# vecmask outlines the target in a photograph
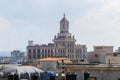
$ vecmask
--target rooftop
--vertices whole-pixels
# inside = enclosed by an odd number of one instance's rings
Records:
[[[49,58],[38,59],[38,60],[43,61],[57,61],[64,60],[68,60],[68,58],[53,58],[49,57]]]

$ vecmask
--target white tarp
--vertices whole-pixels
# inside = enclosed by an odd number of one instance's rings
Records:
[[[12,66],[14,67],[9,67],[5,69],[0,72],[2,75],[1,76],[6,77],[8,76],[6,75],[13,73],[11,74],[16,74],[20,77],[19,78],[25,77],[25,75],[30,78],[32,76],[30,75],[36,73],[40,75],[41,72],[45,72],[44,71],[38,68],[31,66]],[[2,74],[2,73],[3,73],[4,74]]]

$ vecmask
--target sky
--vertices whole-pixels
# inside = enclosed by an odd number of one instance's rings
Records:
[[[114,49],[118,49],[116,48],[120,46],[120,4],[119,6],[120,0],[0,0],[0,51],[10,51],[15,50],[17,49],[22,51],[26,51],[26,47],[28,44],[28,40],[33,40],[35,44],[44,44],[51,43],[54,36],[55,35],[59,32],[59,27],[60,27],[59,23],[62,18],[63,18],[63,14],[65,13],[66,17],[69,21],[69,27],[70,33],[75,36],[76,40],[76,44],[86,45],[89,52],[93,50],[93,46],[114,46]]]

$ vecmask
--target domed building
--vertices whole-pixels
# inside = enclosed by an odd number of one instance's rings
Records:
[[[77,64],[78,63],[79,63],[84,60],[85,57],[82,55],[85,55],[86,51],[86,45],[75,44],[76,40],[74,36],[70,33],[69,32],[69,22],[65,16],[65,13],[63,17],[60,21],[60,32],[56,35],[54,36],[53,43],[45,44],[38,45],[37,43],[37,45],[32,42],[34,41],[29,41],[27,48],[27,51],[28,61],[32,62],[38,59],[40,59],[50,57],[62,57],[69,58],[72,62]]]

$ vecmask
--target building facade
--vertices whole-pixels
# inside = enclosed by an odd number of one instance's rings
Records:
[[[11,52],[10,64],[11,63],[20,63],[25,61],[25,52],[22,52],[18,50],[15,50]]]
[[[94,46],[94,52],[100,54],[100,53],[105,54],[109,54],[113,53],[113,46]]]
[[[120,53],[120,48],[119,46],[117,52]]]
[[[86,58],[89,64],[90,63],[106,63],[109,61],[105,61],[109,59],[108,57],[113,56],[113,46],[94,46],[94,51],[90,52],[88,52],[86,56],[88,58]]]
[[[1,56],[0,59],[0,64],[5,63],[9,63],[10,57],[4,56],[6,57]]]
[[[71,59],[65,58],[45,58],[37,60],[39,64],[40,62],[41,66],[40,68],[45,71],[51,71],[62,72],[64,70],[62,66],[66,64],[70,64],[73,63],[69,60]]]
[[[94,79],[86,79],[89,80],[120,80],[120,65],[116,64],[118,65],[108,64],[102,64],[96,65],[98,64],[94,65],[96,64],[88,64],[80,65],[76,65],[70,64],[72,65],[65,65],[66,72],[72,72],[70,73],[75,72],[77,75],[77,79],[75,80],[85,80],[84,76],[85,78],[85,72],[88,72],[89,74],[89,78],[96,78]]]
[[[34,41],[30,41],[28,42],[27,51],[28,59],[29,61],[33,61],[39,58],[55,57],[64,57],[68,58],[75,63],[80,63],[80,61],[84,59],[84,56],[86,52],[86,47],[85,45],[75,44],[76,40],[74,36],[71,35],[71,33],[69,33],[69,21],[66,19],[65,14],[64,16],[60,22],[60,32],[56,35],[54,36],[53,43],[50,43],[46,45],[45,44],[39,45],[38,44],[36,45],[32,42]]]

